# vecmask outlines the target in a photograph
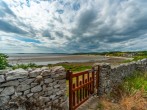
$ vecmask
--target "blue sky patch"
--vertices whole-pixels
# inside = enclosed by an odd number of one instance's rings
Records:
[[[38,43],[42,43],[38,40],[32,39],[31,38],[21,37],[14,37],[18,40],[20,40],[26,42]]]
[[[59,14],[63,14],[64,12],[64,10],[60,9],[55,11],[59,13]]]
[[[74,3],[73,6],[73,10],[77,11],[78,10],[80,9],[80,4],[78,3]]]

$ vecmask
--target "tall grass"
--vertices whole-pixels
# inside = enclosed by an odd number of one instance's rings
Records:
[[[113,88],[113,90],[110,96],[106,96],[102,97],[98,105],[100,105],[100,110],[147,110],[147,73],[142,73],[137,71],[131,76],[126,78],[123,83],[116,88]]]
[[[134,72],[135,73],[131,76],[126,78],[122,84],[121,86],[123,87],[121,88],[125,90],[125,92],[133,93],[132,92],[137,90],[144,89],[146,92],[147,90],[147,73],[142,73],[138,71]]]

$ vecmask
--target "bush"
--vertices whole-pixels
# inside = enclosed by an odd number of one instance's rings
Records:
[[[13,66],[12,68],[15,69],[21,68],[25,69],[30,68],[35,68],[40,67],[34,63],[30,63],[28,64],[18,64]]]
[[[8,65],[8,61],[7,60],[8,56],[4,54],[0,53],[0,70],[5,69]]]

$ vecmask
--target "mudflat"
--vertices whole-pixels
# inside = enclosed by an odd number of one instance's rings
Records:
[[[25,63],[23,64],[30,63],[35,63],[39,65],[55,64],[60,63],[79,63],[88,65],[86,64],[92,64],[96,62],[100,62],[113,63],[118,63],[126,59],[127,59],[129,58],[117,57],[109,57],[98,55],[71,55],[55,54],[56,55],[48,54],[16,54],[14,55],[9,55],[8,62],[9,60],[9,63],[13,65],[14,64],[18,64]]]

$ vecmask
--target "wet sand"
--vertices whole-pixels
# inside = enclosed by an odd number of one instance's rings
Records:
[[[90,65],[96,62],[100,62],[99,63],[103,62],[116,64],[122,62],[122,61],[127,59],[129,58],[112,57],[108,57],[97,55],[45,55],[41,54],[43,55],[36,55],[32,56],[34,55],[28,56],[30,55],[26,56],[28,55],[24,56],[25,55],[20,56],[22,55],[16,56],[10,56],[8,59],[9,63],[13,65],[15,64],[19,64],[24,63],[24,64],[31,63],[36,63],[38,65],[56,64],[59,63],[72,63],[77,64]]]

